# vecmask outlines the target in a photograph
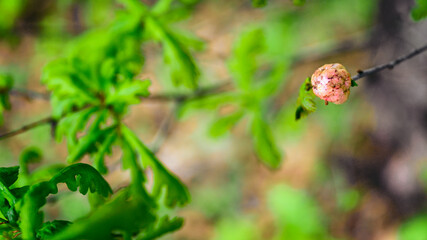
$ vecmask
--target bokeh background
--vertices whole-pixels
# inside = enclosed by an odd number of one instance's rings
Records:
[[[369,240],[427,240],[426,192],[427,188],[427,110],[426,53],[396,67],[358,81],[359,87],[353,88],[349,101],[342,105],[323,105],[319,100],[317,112],[299,121],[294,120],[297,97],[300,85],[317,68],[326,63],[340,62],[352,73],[392,60],[424,44],[427,38],[427,23],[413,21],[410,16],[414,0],[308,0],[304,6],[296,6],[289,0],[271,0],[265,8],[254,8],[249,0],[203,0],[189,1],[181,16],[169,16],[182,20],[176,23],[176,27],[201,39],[206,44],[193,54],[201,69],[201,85],[229,82],[232,77],[228,64],[242,32],[257,28],[263,29],[268,47],[265,55],[260,61],[266,63],[281,61],[289,65],[278,95],[271,100],[272,130],[283,157],[281,166],[275,171],[263,165],[254,153],[251,141],[247,134],[247,125],[244,119],[223,137],[217,137],[208,130],[219,115],[229,112],[226,106],[216,111],[190,108],[183,110],[174,102],[151,99],[133,107],[127,121],[145,142],[150,143],[162,161],[187,184],[192,195],[192,202],[176,212],[186,220],[183,229],[162,238],[196,240],[203,239],[226,240],[278,239],[295,240],[346,239]],[[108,25],[120,5],[112,0],[0,0],[0,70],[14,74],[16,94],[11,95],[12,110],[5,113],[5,123],[0,129],[2,133],[50,115],[50,104],[44,97],[47,91],[40,82],[41,70],[46,63],[63,55],[64,45],[86,30]],[[31,166],[31,170],[47,165],[64,164],[67,155],[66,142],[57,143],[52,137],[50,126],[42,126],[17,136],[0,142],[0,162],[2,166],[16,165],[23,151],[30,149],[42,153],[42,162]],[[149,78],[153,84],[150,89],[153,95],[164,93],[185,93],[186,89],[175,88],[163,70],[163,61],[158,43],[143,45],[145,64],[140,78]],[[44,207],[48,218],[74,220],[86,214],[90,208],[86,198],[68,191],[48,200],[49,204]],[[107,161],[110,174],[105,176],[115,191],[127,185],[130,175],[120,169],[120,154],[113,154]],[[227,85],[225,91],[234,91],[234,86]],[[143,0],[150,5],[156,1]]]

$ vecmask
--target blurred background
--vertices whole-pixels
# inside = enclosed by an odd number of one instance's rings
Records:
[[[180,15],[170,17],[178,20],[173,26],[206,42],[193,54],[201,70],[200,86],[233,81],[233,73],[229,63],[236,54],[243,33],[257,29],[263,30],[266,46],[259,61],[261,70],[282,63],[287,66],[276,93],[269,101],[270,126],[282,157],[282,163],[278,169],[273,170],[263,165],[254,152],[251,138],[247,133],[247,120],[243,119],[222,136],[211,130],[218,117],[230,112],[230,105],[215,110],[152,99],[133,107],[126,120],[145,142],[151,144],[162,161],[188,185],[193,201],[176,213],[185,218],[184,228],[161,239],[203,239],[226,240],[276,239],[303,240],[338,239],[373,240],[427,240],[426,192],[427,188],[427,112],[426,53],[393,68],[358,81],[359,87],[353,88],[349,101],[342,105],[325,105],[318,101],[318,111],[301,120],[295,121],[296,102],[300,85],[320,66],[327,63],[341,63],[352,73],[395,59],[426,43],[427,23],[412,21],[410,14],[415,2],[410,0],[307,0],[305,5],[297,6],[287,0],[271,0],[265,8],[254,8],[249,0],[200,0],[187,2]],[[45,63],[64,55],[64,45],[87,30],[108,25],[120,5],[112,0],[0,0],[0,70],[14,75],[16,93],[11,96],[12,110],[5,112],[2,133],[50,115],[50,106],[45,97],[48,93],[39,80]],[[34,169],[44,165],[64,164],[67,154],[66,142],[57,143],[52,137],[50,126],[42,126],[18,136],[0,142],[0,162],[2,166],[17,165],[23,150],[42,152],[42,163],[30,165]],[[164,93],[185,93],[185,89],[175,88],[163,70],[163,61],[158,43],[148,43],[141,47],[146,61],[140,77],[152,80],[151,91],[153,95]],[[48,218],[76,219],[87,213],[90,207],[85,197],[65,191],[44,207]],[[129,183],[129,173],[121,171],[119,152],[108,159],[109,174],[105,176],[115,191]],[[224,91],[237,91],[232,83]],[[150,6],[157,1],[143,0]]]

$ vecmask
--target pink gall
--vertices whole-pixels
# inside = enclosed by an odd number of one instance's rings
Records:
[[[346,70],[344,66],[338,63],[332,64],[326,64],[316,70],[313,74],[311,78],[311,82],[313,89],[314,94],[326,102],[331,102],[335,104],[341,104],[347,101],[350,93],[351,81],[351,77],[350,73]]]

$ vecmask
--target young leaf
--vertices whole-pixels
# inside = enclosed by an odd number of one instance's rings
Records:
[[[165,168],[157,158],[138,138],[129,128],[124,125],[123,124],[121,128],[124,137],[129,143],[139,154],[141,158],[142,163],[145,168],[150,167],[153,171],[154,178],[153,195],[159,198],[161,195],[164,188],[166,190],[165,205],[169,207],[173,207],[177,204],[181,206],[189,202],[190,196],[188,190],[184,184],[174,175],[170,171]]]
[[[416,21],[418,21],[422,19],[427,17],[427,0],[416,0],[416,5],[412,10],[411,14],[412,18]]]
[[[316,111],[316,106],[314,101],[315,99],[314,95],[312,91],[311,81],[310,78],[307,78],[300,88],[299,95],[297,101],[297,107],[295,115],[295,119],[298,120],[303,117],[307,116],[307,115]]]
[[[94,155],[93,162],[95,167],[101,174],[105,174],[107,173],[107,169],[104,162],[104,156],[109,153],[111,153],[111,147],[115,140],[116,140],[117,136],[115,132],[113,132],[108,135],[99,148],[97,153]]]
[[[178,40],[167,27],[162,24],[159,20],[154,17],[147,17],[145,22],[146,34],[149,38],[154,40],[161,41],[163,45],[163,53],[165,61],[170,67],[172,81],[173,81],[175,85],[184,85],[189,88],[195,89],[198,86],[199,70],[195,63],[193,58],[190,54],[188,49],[185,48],[185,43],[178,42]]]
[[[0,168],[0,182],[2,182],[6,187],[10,187],[18,178],[19,171],[19,167],[17,166],[15,167]]]
[[[55,220],[51,222],[47,222],[43,223],[42,227],[38,230],[36,235],[37,239],[44,240],[50,239],[53,235],[61,231],[71,224],[71,222],[67,221],[57,220]]]
[[[209,130],[209,134],[213,137],[218,137],[222,136],[228,132],[231,128],[237,124],[242,117],[243,117],[244,113],[243,111],[237,111],[235,112],[220,118],[215,121],[211,126]]]
[[[229,62],[229,66],[230,70],[233,75],[238,87],[242,90],[246,91],[250,90],[253,83],[253,79],[255,74],[258,67],[257,56],[265,50],[265,42],[264,33],[261,28],[255,28],[243,33],[236,42],[234,46],[233,53],[232,57]]]
[[[306,0],[293,0],[294,5],[299,6],[303,6],[305,4]]]
[[[9,222],[13,222],[17,219],[15,210],[14,206],[17,200],[17,198],[12,192],[9,188],[18,178],[19,171],[19,167],[9,167],[7,168],[0,168],[0,210],[5,217],[6,217]]]
[[[122,138],[121,140],[121,144],[123,152],[122,160],[124,169],[130,169],[132,182],[130,187],[131,191],[135,198],[137,198],[153,208],[157,206],[155,202],[149,195],[147,191],[143,185],[146,181],[143,171],[138,161],[137,153],[132,148],[126,139]]]
[[[112,126],[105,129],[99,129],[96,131],[87,134],[79,140],[78,144],[77,145],[72,151],[68,157],[67,160],[69,163],[73,163],[80,160],[84,155],[92,152],[96,152],[98,150],[97,146],[97,142],[102,144],[104,142],[105,138],[112,134],[115,130],[116,126]]]
[[[9,98],[9,92],[10,90],[13,86],[13,78],[8,74],[0,73],[0,125],[4,124],[3,123],[3,111],[6,110],[10,110],[11,106]]]
[[[151,83],[147,80],[142,81],[136,80],[132,80],[134,81],[127,82],[120,84],[117,89],[113,92],[108,94],[105,102],[109,105],[127,105],[136,104],[141,101],[141,97],[145,97],[149,96],[148,88]]]
[[[106,204],[99,207],[92,212],[87,217],[77,220],[63,231],[55,235],[51,240],[72,240],[76,239],[99,240],[112,240],[117,239],[112,233],[119,233],[129,235],[133,235],[143,230],[155,222],[155,217],[151,209],[143,202],[139,202],[137,198],[133,200],[129,191],[121,191],[116,197]]]
[[[156,239],[161,236],[167,233],[175,231],[182,227],[183,223],[184,222],[182,218],[176,217],[170,220],[168,216],[163,216],[159,221],[159,222],[152,227],[142,232],[136,239],[139,240],[149,240]]]
[[[267,0],[252,0],[252,4],[253,6],[258,8],[259,7],[265,7],[263,6],[267,5]]]
[[[77,163],[78,164],[70,165],[62,170],[49,181],[41,182],[30,187],[24,196],[20,207],[21,217],[20,227],[22,231],[23,239],[35,239],[38,230],[42,227],[43,217],[43,213],[38,210],[46,203],[46,199],[49,194],[56,194],[58,191],[57,184],[64,182],[71,191],[76,191],[79,186],[79,193],[86,194],[89,190],[92,192],[96,192],[105,197],[113,193],[110,186],[94,168],[87,164]]]
[[[281,155],[277,146],[276,146],[274,137],[270,127],[261,116],[256,115],[253,119],[251,125],[251,131],[255,150],[259,158],[268,166],[272,168],[276,168],[280,165],[281,161]]]

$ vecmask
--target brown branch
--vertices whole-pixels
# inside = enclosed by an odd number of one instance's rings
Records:
[[[143,100],[169,101],[174,101],[179,102],[188,100],[202,97],[222,91],[232,83],[230,82],[227,82],[208,87],[201,88],[192,93],[188,94],[173,94],[175,93],[165,94],[154,95],[147,98],[143,98]],[[76,109],[57,118],[56,119],[52,116],[47,117],[34,122],[23,126],[19,128],[6,133],[0,134],[0,140],[1,140],[15,136],[45,124],[51,124],[52,126],[61,119],[67,116],[68,114],[77,112],[86,109],[92,106],[84,106],[84,107]]]
[[[421,53],[427,50],[427,44],[423,46],[417,49],[416,49],[408,54],[400,57],[388,63],[377,66],[363,71],[359,71],[358,74],[352,77],[352,80],[356,81],[362,78],[367,76],[381,71],[385,69],[392,69],[397,65]]]
[[[50,95],[47,93],[42,93],[31,90],[19,88],[14,88],[9,91],[10,96],[11,95],[13,95],[22,97],[28,100],[39,99],[45,100],[49,100],[50,99]]]
[[[41,119],[32,123],[25,125],[15,130],[1,134],[0,135],[0,140],[1,140],[15,136],[30,130],[42,125],[47,124],[52,124],[55,120],[51,117],[48,117]]]

